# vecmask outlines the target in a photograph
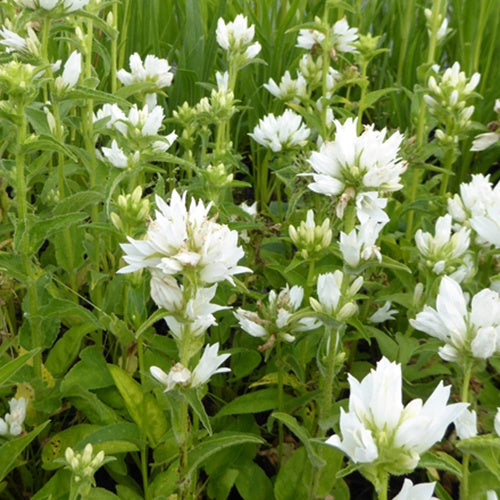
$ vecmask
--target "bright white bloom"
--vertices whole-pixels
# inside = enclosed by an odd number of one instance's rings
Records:
[[[22,433],[22,428],[26,415],[26,410],[27,402],[25,398],[22,397],[18,398],[12,398],[9,402],[10,413],[5,413],[4,418],[0,418],[0,435],[6,435],[17,436]]]
[[[312,153],[309,162],[315,173],[305,175],[312,175],[314,182],[308,185],[310,189],[318,193],[333,196],[339,196],[349,188],[354,189],[356,193],[366,191],[391,192],[401,189],[400,177],[406,169],[406,164],[398,155],[403,136],[397,131],[385,141],[387,130],[376,131],[373,126],[367,126],[362,134],[358,137],[357,130],[357,119],[348,118],[343,125],[338,120],[334,120],[336,131],[335,141],[326,142],[321,146],[320,151]]]
[[[129,163],[129,159],[128,158],[123,151],[117,144],[116,140],[113,140],[110,148],[104,147],[102,148],[102,152],[104,156],[114,167],[123,169],[128,167]]]
[[[382,257],[379,247],[375,244],[384,225],[372,219],[368,219],[364,224],[359,225],[348,234],[341,232],[339,246],[343,259],[349,267],[356,268],[360,264],[361,260],[367,260],[375,258],[381,263]]]
[[[477,413],[473,410],[466,410],[456,419],[455,419],[454,423],[458,437],[463,440],[477,436]]]
[[[291,225],[289,227],[289,233],[290,237],[302,256],[302,257],[306,259],[321,252],[330,245],[332,238],[332,231],[330,227],[330,222],[329,218],[324,219],[321,225],[316,225],[315,223],[313,210],[308,210],[305,221],[301,221],[298,229]]]
[[[286,148],[291,148],[305,145],[310,134],[310,130],[306,125],[302,123],[302,117],[290,110],[286,110],[282,115],[275,117],[272,113],[265,116],[254,129],[252,133],[247,134],[257,142],[265,147],[270,149],[274,152],[278,152]]]
[[[450,393],[450,386],[444,387],[441,381],[424,405],[421,399],[412,400],[405,408],[402,402],[402,380],[401,365],[391,362],[384,357],[377,364],[377,368],[373,370],[360,382],[349,374],[348,378],[350,387],[349,408],[348,413],[341,409],[340,428],[342,439],[337,435],[332,436],[325,442],[338,448],[348,455],[354,463],[373,464],[366,469],[373,472],[377,470],[397,475],[412,471],[417,467],[421,455],[442,438],[449,424],[459,416],[467,407],[467,403],[447,405]]]
[[[500,142],[500,134],[497,132],[490,132],[484,133],[478,135],[474,138],[473,143],[469,151],[482,151],[499,142]]]
[[[191,384],[194,387],[207,383],[213,374],[230,372],[230,368],[224,367],[220,367],[221,364],[230,357],[230,354],[218,354],[219,344],[218,342],[210,346],[211,345],[207,345],[203,353],[199,362],[193,371],[192,375]]]
[[[220,310],[228,309],[230,308],[211,303],[216,293],[217,285],[211,287],[207,288],[197,288],[195,296],[189,299],[186,303],[182,302],[181,306],[175,315],[175,303],[168,310],[174,312],[174,314],[166,316],[165,320],[169,328],[172,335],[178,339],[182,339],[186,335],[190,335],[195,337],[199,337],[204,334],[209,327],[217,324],[216,319],[212,314]],[[164,292],[174,294],[176,291],[170,290]],[[163,306],[168,305],[168,302],[163,304],[158,303]],[[179,291],[183,291],[182,285]],[[171,296],[170,300],[175,299]]]
[[[498,497],[495,491],[493,490],[487,490],[486,493],[486,500],[498,500]]]
[[[292,333],[310,330],[318,326],[314,319],[308,318],[294,319],[293,315],[301,306],[303,300],[304,292],[303,288],[299,286],[294,286],[290,288],[288,284],[278,294],[273,290],[269,293],[268,304],[260,306],[260,316],[258,313],[238,308],[234,314],[243,330],[251,336],[275,340],[278,337],[287,342],[293,342],[295,338]]]
[[[367,320],[373,323],[381,323],[390,320],[394,320],[394,315],[399,312],[395,309],[391,309],[391,301],[386,301],[386,303],[381,307],[373,314]]]
[[[467,307],[467,300],[459,284],[445,275],[441,281],[436,302],[436,309],[425,305],[423,312],[418,313],[415,319],[410,320],[411,326],[445,342],[444,346],[439,348],[439,356],[446,361],[459,361],[468,356],[480,359],[486,359],[495,354],[500,352],[500,297],[498,293],[490,289],[484,289],[472,297],[470,312]]]
[[[380,198],[378,191],[367,191],[358,193],[355,200],[356,206],[356,215],[361,224],[366,224],[369,220],[384,225],[389,221],[389,217],[385,211],[388,201],[386,198]],[[340,203],[336,205],[338,210]]]
[[[424,233],[420,228],[415,235],[415,242],[420,253],[426,261],[427,265],[432,268],[433,272],[437,274],[441,274],[453,270],[449,268],[456,259],[460,259],[468,249],[470,240],[470,230],[465,227],[461,227],[459,231],[451,235],[451,215],[447,214],[437,219],[435,227],[435,237],[428,233]]]
[[[93,123],[107,118],[106,127],[108,128],[112,128],[118,125],[117,129],[126,132],[126,128],[122,122],[126,121],[126,116],[117,104],[104,104],[102,108],[97,111],[93,116]]]
[[[307,84],[305,78],[298,71],[296,80],[292,79],[289,71],[287,70],[281,79],[279,85],[271,78],[268,83],[263,85],[270,93],[279,99],[286,101],[292,101],[297,103],[301,100],[299,99],[307,97]]]
[[[152,82],[160,89],[171,86],[174,75],[168,62],[168,60],[159,58],[153,55],[147,55],[143,63],[139,54],[135,53],[130,56],[129,60],[130,72],[122,69],[117,72],[117,78],[121,81],[123,85],[130,85],[141,82]]]
[[[256,29],[253,25],[249,26],[247,18],[241,14],[238,14],[233,21],[227,23],[221,18],[218,19],[216,34],[216,40],[220,47],[227,51],[243,53],[247,59],[253,58],[261,51],[261,46],[258,42],[252,43]]]
[[[311,306],[317,313],[335,318],[338,321],[344,321],[353,315],[358,311],[358,305],[352,300],[363,284],[363,279],[361,276],[355,279],[353,283],[345,287],[343,285],[344,280],[349,280],[348,276],[343,274],[339,269],[332,273],[327,273],[319,276],[317,282],[317,290],[318,300],[311,297],[310,302]],[[346,289],[345,293],[341,292]]]
[[[9,30],[4,26],[0,30],[0,44],[5,46],[7,53],[14,51],[24,52],[28,50],[26,40],[14,32]]]
[[[55,85],[56,89],[60,92],[66,91],[72,89],[78,82],[81,72],[81,55],[78,51],[73,51],[70,55],[66,62],[64,66],[63,72],[61,76],[55,79]]]
[[[337,52],[352,53],[357,52],[356,48],[353,44],[358,40],[358,28],[350,28],[346,19],[344,18],[334,23],[332,30],[334,37],[334,48]]]
[[[156,106],[150,111],[149,106],[145,105],[141,110],[137,108],[136,104],[130,109],[126,124],[125,122],[120,129],[117,123],[115,126],[125,135],[127,135],[128,128],[127,123],[131,125],[137,129],[142,136],[150,136],[157,135],[164,118],[164,112],[162,106]]]
[[[212,345],[207,345],[197,365],[192,372],[180,363],[176,363],[167,375],[161,368],[154,366],[150,366],[150,372],[152,376],[166,387],[164,392],[168,392],[177,386],[188,387],[197,387],[207,383],[213,374],[230,372],[230,368],[219,366],[230,357],[230,354],[218,354],[219,342]]]
[[[497,412],[495,416],[494,423],[494,428],[497,435],[500,436],[500,406],[498,409],[497,407]]]
[[[218,90],[228,90],[229,74],[227,70],[223,73],[217,71],[215,77],[216,75],[216,81]]]
[[[167,275],[174,275],[187,270],[196,272],[200,283],[214,283],[226,280],[232,282],[232,275],[250,271],[248,268],[236,265],[244,255],[243,250],[237,245],[238,233],[208,217],[211,203],[205,206],[201,200],[197,202],[193,199],[188,209],[186,205],[186,192],[181,196],[174,190],[171,196],[170,204],[165,203],[160,197],[156,197],[157,208],[156,219],[150,222],[145,240],[136,240],[129,237],[129,243],[120,245],[126,254],[124,258],[128,265],[118,271],[122,273],[133,272],[143,268],[156,269]]]
[[[176,279],[169,275],[163,275],[162,273],[155,271],[152,275],[150,283],[150,289],[151,296],[157,306],[162,308],[170,312],[182,311],[184,302],[182,290]]]
[[[297,41],[296,47],[305,49],[306,50],[310,50],[316,45],[321,45],[325,38],[324,34],[317,30],[311,29],[300,29]]]
[[[437,497],[432,496],[434,491],[435,486],[435,482],[429,483],[422,483],[414,485],[410,479],[406,478],[402,488],[398,495],[393,498],[393,500],[438,500]]]
[[[18,4],[31,9],[36,9],[41,8],[48,11],[53,10],[58,7],[62,7],[65,13],[69,13],[80,9],[84,7],[88,4],[90,0],[15,0]]]
[[[255,201],[252,205],[248,205],[245,201],[240,204],[240,208],[247,214],[254,219],[257,215],[257,201]]]

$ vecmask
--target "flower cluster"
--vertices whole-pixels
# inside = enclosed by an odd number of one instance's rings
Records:
[[[349,27],[347,20],[344,18],[335,23],[329,30],[328,35],[314,29],[300,29],[296,46],[308,50],[312,50],[315,46],[322,45],[327,35],[328,37],[328,43],[327,52],[331,51],[333,54],[355,52],[357,51],[354,45],[358,38],[358,29]]]
[[[467,307],[467,300],[459,284],[445,275],[441,281],[436,302],[436,309],[425,305],[423,312],[418,313],[415,319],[409,321],[414,328],[445,342],[445,345],[439,348],[439,356],[446,361],[462,362],[469,358],[486,359],[495,354],[500,353],[500,297],[498,293],[490,289],[484,289],[472,297],[470,312]]]
[[[342,439],[337,435],[331,436],[325,443],[338,448],[348,455],[354,463],[363,464],[361,470],[375,485],[381,472],[398,475],[412,471],[417,467],[421,454],[442,438],[449,424],[455,420],[467,407],[468,403],[459,403],[447,405],[450,393],[450,386],[445,387],[441,381],[425,403],[420,399],[413,400],[405,407],[402,402],[402,380],[401,365],[391,362],[384,357],[377,364],[376,369],[372,371],[360,382],[349,373],[348,378],[350,387],[349,408],[348,413],[341,409],[340,428]]]
[[[261,338],[267,342],[263,348],[267,349],[273,346],[276,340],[282,340],[286,342],[293,342],[295,339],[293,333],[306,331],[316,328],[318,326],[313,318],[298,318],[295,314],[301,306],[303,300],[304,292],[303,288],[299,286],[288,287],[288,285],[278,293],[272,289],[269,293],[267,306],[259,302],[259,313],[238,308],[234,314],[238,321],[240,326],[245,332],[254,337]]]
[[[10,435],[11,436],[17,436],[22,433],[22,428],[26,415],[26,409],[27,403],[24,397],[12,398],[9,403],[10,412],[6,413],[3,418],[0,418],[0,436]]]
[[[93,452],[93,446],[89,442],[85,447],[82,453],[77,453],[70,447],[66,448],[65,453],[65,460],[69,469],[72,471],[74,481],[77,483],[84,481],[86,482],[95,483],[93,478],[96,471],[102,466],[105,461],[105,455],[104,451],[100,451],[94,457]]]
[[[308,210],[305,221],[301,221],[299,228],[289,225],[289,234],[292,241],[298,249],[300,254],[304,259],[313,258],[329,247],[332,240],[332,231],[330,227],[330,222],[329,218],[324,219],[322,225],[316,225],[314,219],[314,214],[313,210]]]
[[[460,195],[455,194],[453,198],[448,200],[448,210],[454,220],[461,225],[470,226],[476,232],[478,242],[487,245],[493,245],[497,248],[500,248],[500,183],[493,187],[488,176],[477,174],[472,176],[471,183],[462,183],[460,186]]]
[[[165,392],[173,390],[177,385],[194,388],[206,384],[213,374],[224,373],[231,371],[226,367],[220,367],[221,364],[230,357],[230,354],[218,355],[219,344],[217,342],[211,346],[207,345],[198,363],[192,372],[180,363],[176,363],[167,375],[161,368],[154,366],[150,366],[150,372],[153,377],[160,382],[165,385]]]
[[[229,52],[238,55],[244,59],[251,59],[255,58],[262,48],[259,42],[252,43],[256,28],[252,25],[248,26],[248,21],[246,17],[239,13],[233,21],[227,23],[221,18],[218,19],[216,34],[216,40],[220,47]]]
[[[16,0],[19,5],[25,7],[32,9],[42,9],[48,11],[59,10],[60,8],[63,13],[70,13],[83,8],[88,4],[90,0]]]
[[[401,176],[406,169],[406,164],[398,155],[403,136],[397,131],[385,141],[387,130],[376,131],[373,126],[368,126],[361,135],[357,135],[357,119],[348,118],[343,125],[335,119],[336,132],[335,141],[325,142],[317,152],[313,152],[308,161],[314,171],[312,175],[314,182],[308,185],[312,191],[330,196],[340,197],[337,212],[338,216],[342,217],[346,202],[351,198],[356,198],[356,202],[359,206],[358,213],[364,211],[362,207],[368,203],[371,212],[370,216],[380,222],[389,220],[381,208],[385,206],[387,200],[381,200],[377,195],[399,190],[403,186],[400,182]]]
[[[248,133],[255,141],[274,152],[278,152],[283,149],[292,148],[298,146],[304,146],[310,134],[310,130],[302,123],[302,117],[290,110],[286,110],[282,115],[275,117],[272,113],[259,120],[259,124],[254,128],[253,133]]]

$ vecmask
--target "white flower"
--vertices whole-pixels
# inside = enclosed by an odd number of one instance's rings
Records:
[[[27,44],[26,40],[14,32],[9,30],[4,26],[0,30],[0,44],[7,47],[6,52],[8,53],[14,51],[24,52],[27,51]]]
[[[377,311],[368,318],[368,321],[375,323],[381,323],[390,320],[394,320],[394,315],[399,312],[395,309],[391,309],[391,301],[386,301],[384,306],[380,307]]]
[[[18,4],[33,9],[41,8],[49,11],[61,6],[66,14],[78,10],[82,8],[88,4],[90,0],[16,0]]]
[[[315,220],[314,211],[310,209],[307,213],[306,220],[301,222],[298,229],[291,225],[289,227],[289,235],[295,245],[299,250],[301,255],[306,259],[313,255],[322,251],[330,245],[332,238],[332,231],[330,227],[330,222],[329,218],[324,219],[321,225],[316,225]]]
[[[441,440],[449,424],[463,412],[469,404],[463,403],[447,405],[451,386],[444,387],[441,381],[424,405],[420,399],[413,400],[404,408],[402,401],[402,377],[400,364],[389,362],[384,356],[377,364],[377,368],[373,370],[360,382],[349,374],[348,378],[351,391],[349,399],[349,412],[341,409],[340,428],[342,439],[337,435],[331,437],[325,442],[342,450],[356,463],[373,463],[375,467],[391,474],[399,475],[413,470],[418,464],[421,454],[426,451],[435,443]]]
[[[332,30],[334,37],[334,47],[337,52],[358,52],[353,44],[358,38],[357,31],[358,33],[358,28],[350,28],[346,19],[344,18],[334,23]]]
[[[216,39],[219,46],[225,50],[235,52],[240,52],[244,54],[246,58],[253,58],[260,52],[261,48],[260,44],[256,42],[252,44],[255,32],[255,28],[253,25],[249,26],[247,18],[241,14],[238,14],[233,21],[227,23],[221,18],[218,19],[216,34]]]
[[[358,192],[355,199],[356,207],[356,215],[361,224],[365,224],[370,220],[382,224],[382,228],[390,220],[384,209],[386,208],[388,200],[384,198],[380,198],[377,191]]]
[[[196,387],[207,383],[213,374],[230,372],[230,368],[224,367],[220,367],[221,364],[230,357],[230,354],[218,354],[219,344],[218,342],[210,346],[207,345],[201,357],[199,362],[193,371],[192,375],[191,384],[192,387]]]
[[[117,144],[116,140],[113,140],[111,144],[111,148],[103,147],[102,152],[105,157],[114,167],[119,168],[127,168],[129,162],[128,158],[123,151]]]
[[[291,148],[295,146],[304,146],[310,134],[310,130],[302,122],[302,117],[290,110],[286,110],[282,115],[275,117],[272,113],[259,120],[259,124],[254,128],[253,133],[247,134],[257,142],[265,147],[270,149],[274,152],[278,152],[285,148]]]
[[[153,55],[147,55],[143,63],[139,53],[133,53],[129,59],[129,64],[131,72],[122,69],[117,72],[117,78],[121,81],[123,85],[131,85],[140,82],[154,82],[158,89],[164,88],[170,86],[174,77],[174,73],[170,71],[172,69],[167,60],[159,58]]]
[[[67,91],[74,87],[77,83],[80,76],[81,70],[81,55],[78,51],[73,51],[70,55],[65,64],[63,71],[62,76],[56,78],[55,83],[56,89],[60,92]]]
[[[292,79],[289,71],[287,70],[284,74],[278,86],[275,81],[271,78],[268,83],[263,85],[271,94],[280,99],[286,101],[292,101],[298,103],[300,99],[307,97],[306,79],[298,72],[296,80]]]
[[[133,272],[143,268],[156,269],[167,275],[174,275],[188,269],[196,272],[200,284],[205,283],[214,283],[226,280],[232,282],[232,276],[250,270],[237,264],[244,254],[243,250],[237,245],[238,233],[208,217],[211,203],[205,206],[201,200],[197,202],[193,199],[188,209],[186,205],[186,192],[181,196],[174,190],[171,196],[170,204],[165,203],[160,197],[156,197],[157,208],[156,219],[150,222],[145,240],[136,240],[129,237],[129,243],[120,245],[126,254],[124,258],[128,265],[118,271],[122,273]]]
[[[424,233],[420,228],[415,235],[415,242],[420,253],[432,268],[434,273],[441,274],[446,271],[450,262],[460,258],[468,250],[470,239],[469,240],[470,229],[461,226],[460,230],[451,235],[451,223],[452,219],[451,215],[447,214],[437,219],[435,227],[435,237],[428,233]]]
[[[494,421],[494,429],[497,435],[500,436],[500,407],[498,407],[497,410]]]
[[[151,296],[157,306],[161,307],[170,312],[180,311],[183,307],[184,303],[182,289],[178,284],[176,279],[171,276],[162,274],[156,271],[152,275],[150,283],[150,289]]]
[[[240,208],[247,214],[254,219],[257,215],[257,202],[256,200],[253,204],[249,205],[245,202],[240,203]]]
[[[369,219],[364,223],[359,225],[348,234],[341,232],[339,246],[343,258],[349,267],[355,268],[360,264],[361,260],[368,260],[375,257],[380,263],[382,258],[379,247],[375,245],[380,232],[384,225],[373,219]]]
[[[321,44],[325,38],[324,34],[317,30],[311,29],[300,29],[297,41],[296,47],[305,49],[310,50],[316,45],[321,45]]]
[[[160,106],[156,106],[150,111],[149,106],[145,105],[140,111],[135,104],[130,110],[128,115],[127,122],[138,130],[142,136],[150,136],[157,135],[159,130],[162,125],[164,114],[163,108]],[[126,135],[127,135],[127,130],[122,128],[120,131]]]
[[[460,416],[455,419],[454,423],[458,437],[463,440],[477,436],[477,413],[473,410],[465,410]]]
[[[497,132],[490,132],[484,133],[478,135],[474,138],[473,143],[469,151],[482,151],[499,142],[500,140],[500,134]]]
[[[176,363],[169,372],[167,375],[160,367],[154,366],[150,366],[150,372],[153,377],[160,382],[166,386],[164,393],[174,389],[177,385],[186,386],[190,384],[191,378],[191,372],[180,363]]]
[[[310,296],[310,303],[312,308],[318,313],[327,315],[332,317],[339,321],[344,321],[357,312],[358,308],[357,304],[352,300],[363,284],[363,279],[361,276],[355,279],[353,283],[345,287],[343,285],[343,281],[350,279],[337,269],[334,273],[327,273],[319,276],[317,282],[317,289],[318,301]],[[345,293],[341,292],[346,289]]]
[[[429,483],[422,483],[414,485],[410,479],[405,478],[402,489],[392,500],[438,500],[437,497],[432,497],[434,490],[435,486],[435,482]]]
[[[9,403],[10,412],[5,414],[3,419],[0,417],[0,435],[6,435],[17,436],[22,433],[22,428],[26,415],[26,410],[27,402],[25,398],[22,397],[18,398],[12,398]]]
[[[470,221],[471,226],[476,232],[479,235],[480,239],[488,244],[493,244],[496,248],[500,248],[500,199],[496,199],[494,205],[487,206],[484,215],[478,215],[471,218]]]
[[[375,131],[373,126],[368,126],[359,137],[357,133],[357,119],[348,118],[343,125],[338,120],[334,120],[336,131],[335,141],[325,142],[321,147],[319,152],[312,152],[309,162],[315,172],[311,174],[315,182],[308,185],[311,190],[323,194],[334,196],[340,196],[349,186],[358,191],[368,191],[391,192],[401,189],[400,178],[406,168],[406,164],[398,155],[403,136],[397,131],[385,141],[387,130]]]
[[[218,90],[228,90],[229,74],[227,70],[223,73],[217,71],[215,77],[216,75],[216,81]]]
[[[481,359],[486,359],[496,353],[500,353],[500,297],[498,293],[489,289],[484,289],[472,297],[470,313],[467,308],[467,301],[460,285],[446,275],[441,281],[438,296],[436,300],[436,309],[425,305],[423,312],[418,313],[415,319],[410,320],[412,327],[424,332],[445,342],[444,346],[439,348],[439,356],[446,361],[458,361],[465,356],[470,356]]]

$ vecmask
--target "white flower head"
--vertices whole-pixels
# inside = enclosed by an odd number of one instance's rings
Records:
[[[172,83],[174,73],[170,70],[173,68],[169,65],[168,60],[159,58],[153,55],[147,55],[143,62],[139,54],[135,53],[130,56],[129,60],[130,72],[122,69],[117,72],[117,78],[121,81],[123,85],[130,85],[141,82],[153,82],[158,89],[169,87]]]
[[[429,483],[422,483],[414,485],[410,479],[405,478],[402,489],[392,500],[438,500],[433,494],[435,487],[435,482]]]
[[[447,214],[437,219],[435,227],[435,237],[429,233],[424,233],[420,228],[415,235],[415,242],[420,253],[425,260],[428,266],[431,267],[434,273],[440,274],[454,270],[450,268],[449,264],[453,265],[456,260],[464,256],[469,247],[469,237],[470,231],[467,227],[462,227],[452,235],[452,229],[451,227],[452,219],[451,215]]]
[[[339,246],[343,258],[347,265],[356,269],[362,260],[368,260],[374,258],[381,262],[382,258],[379,247],[376,244],[380,232],[385,225],[373,219],[368,220],[354,229],[348,235],[341,231]]]
[[[289,71],[287,70],[281,79],[279,85],[271,78],[268,83],[263,85],[270,93],[279,99],[285,101],[292,101],[296,103],[300,102],[300,98],[307,98],[307,84],[305,79],[299,72],[297,75],[297,79],[292,79]]]
[[[297,41],[296,47],[305,49],[306,50],[310,50],[317,45],[321,45],[325,37],[324,33],[314,29],[300,29]]]
[[[494,429],[497,435],[500,436],[500,407],[498,407],[497,410],[494,420]]]
[[[496,132],[489,132],[480,134],[475,137],[471,146],[470,151],[482,151],[488,148],[493,145],[500,143],[500,133]]]
[[[219,366],[230,357],[230,354],[218,354],[219,346],[218,342],[212,345],[207,345],[201,357],[199,362],[193,371],[192,375],[191,384],[192,387],[196,387],[205,384],[214,374],[230,372],[230,368]]]
[[[444,346],[439,348],[439,356],[447,361],[460,361],[465,355],[480,359],[486,359],[495,354],[500,352],[500,298],[498,293],[490,289],[485,289],[474,295],[471,302],[470,311],[467,306],[467,300],[459,284],[445,275],[441,281],[436,302],[436,309],[425,305],[423,312],[418,313],[415,319],[409,320],[412,327],[428,334],[444,342]]]
[[[391,309],[391,301],[386,301],[385,304],[369,317],[368,320],[373,323],[380,323],[394,319],[394,315],[398,313],[398,309]]]
[[[6,435],[17,436],[21,434],[23,425],[26,415],[26,410],[27,402],[25,398],[22,397],[18,398],[12,398],[9,402],[10,411],[4,415],[4,418],[0,418],[0,435]]]
[[[64,13],[68,13],[73,12],[80,9],[84,7],[88,4],[90,0],[15,0],[20,5],[32,9],[43,9],[49,11],[51,11],[57,8],[62,8]]]
[[[150,372],[153,377],[160,382],[165,385],[165,392],[173,390],[177,385],[184,386],[184,387],[189,385],[191,381],[191,372],[180,363],[176,363],[169,372],[167,375],[161,368],[154,366],[150,366]]]
[[[340,52],[349,53],[358,52],[354,44],[358,39],[358,28],[350,28],[345,17],[335,23],[332,28],[333,37],[334,43],[334,48],[336,52]]]
[[[402,381],[401,366],[383,357],[365,378],[360,382],[349,374],[350,395],[348,413],[341,409],[340,428],[342,439],[337,435],[331,437],[325,442],[338,448],[348,455],[355,463],[372,464],[390,474],[398,475],[412,471],[417,466],[421,454],[428,450],[433,444],[441,440],[449,424],[459,416],[467,407],[468,403],[447,404],[450,393],[450,386],[446,387],[440,382],[425,404],[419,399],[411,401],[405,408],[402,402]]]
[[[80,53],[76,51],[73,51],[68,58],[64,66],[63,72],[61,76],[56,78],[55,82],[55,86],[57,90],[61,93],[69,90],[73,88],[78,82],[81,72],[81,65],[82,57]]]
[[[106,147],[102,147],[102,153],[107,160],[111,163],[111,165],[117,168],[124,169],[129,166],[129,158],[125,155],[124,151],[120,148],[115,140],[113,140],[110,148]]]
[[[286,110],[282,115],[275,117],[272,113],[259,120],[259,124],[254,128],[253,132],[247,134],[260,144],[274,152],[278,152],[283,149],[296,147],[305,145],[310,134],[310,130],[306,125],[302,123],[302,117],[290,110]]]
[[[227,23],[221,18],[218,19],[216,34],[216,40],[220,47],[227,51],[234,52],[239,52],[249,59],[254,58],[260,52],[261,48],[260,44],[256,42],[252,44],[256,28],[252,25],[248,26],[248,19],[241,14],[238,14],[233,21]]]
[[[406,168],[406,164],[398,155],[403,136],[397,131],[386,140],[386,129],[379,131],[374,130],[373,126],[367,126],[361,135],[357,135],[357,119],[348,118],[343,125],[338,120],[334,120],[336,128],[336,135],[334,141],[323,143],[319,151],[312,153],[309,162],[314,171],[312,175],[314,182],[308,185],[310,189],[318,193],[333,196],[339,196],[349,189],[353,189],[356,193],[365,191],[382,193],[396,191],[402,188],[400,179]]]
[[[458,437],[463,440],[477,436],[477,413],[473,410],[465,410],[460,416],[455,419],[454,423]]]
[[[232,282],[232,276],[250,270],[237,264],[244,254],[243,250],[238,245],[238,233],[208,217],[211,204],[205,206],[201,200],[196,202],[193,198],[188,209],[186,205],[186,192],[181,197],[174,189],[169,205],[157,195],[156,200],[157,205],[156,218],[149,225],[146,238],[142,240],[136,240],[129,237],[129,243],[120,245],[126,254],[124,260],[128,265],[118,272],[124,273],[133,272],[143,268],[160,271],[164,274],[173,276],[186,270],[195,271],[200,284],[211,284],[226,280]]]
[[[289,227],[289,235],[295,245],[298,249],[303,258],[307,259],[316,254],[320,253],[324,250],[329,247],[332,239],[332,231],[330,227],[330,222],[329,218],[324,219],[321,224],[316,225],[314,211],[310,209],[307,213],[306,220],[301,222],[298,228],[291,225]]]

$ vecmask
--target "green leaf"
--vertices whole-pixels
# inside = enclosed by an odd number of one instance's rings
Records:
[[[235,485],[238,492],[244,500],[265,499],[269,500],[273,498],[273,486],[271,480],[261,468],[255,462],[248,462],[240,470],[236,478]]]
[[[210,435],[212,435],[212,429],[209,418],[202,403],[200,399],[200,395],[196,389],[191,390],[183,391],[182,394],[186,400],[193,410],[198,416],[203,425]]]
[[[89,310],[74,302],[63,299],[52,298],[48,303],[40,308],[40,315],[45,318],[55,318],[60,319],[65,318],[67,322],[82,324],[88,327],[92,326],[93,329],[97,329],[101,327],[95,316]]]
[[[154,82],[148,81],[143,82],[138,82],[130,85],[126,85],[117,90],[114,95],[124,99],[126,99],[132,95],[139,93],[143,94],[148,93],[153,93],[157,91],[158,87]]]
[[[285,413],[273,412],[270,417],[278,420],[285,424],[300,440],[306,449],[308,457],[313,467],[320,468],[325,466],[325,462],[316,451],[311,443],[311,438],[308,431],[300,425],[294,417]]]
[[[235,432],[221,432],[205,439],[205,440],[192,449],[189,454],[188,459],[188,470],[187,475],[188,477],[206,461],[212,456],[222,449],[229,447],[248,443],[259,444],[263,444],[265,440],[254,434]]]
[[[390,88],[385,88],[373,91],[366,94],[363,98],[359,105],[362,110],[366,110],[378,101],[379,99],[392,92],[399,90],[398,88],[394,87],[388,87]]]
[[[457,441],[456,446],[464,453],[469,453],[479,460],[487,469],[497,477],[498,481],[500,481],[500,437],[493,435],[485,435],[481,436],[478,436],[468,439]]]
[[[51,151],[63,154],[67,157],[76,162],[77,160],[76,156],[72,153],[70,149],[65,146],[64,143],[60,142],[50,135],[39,135],[33,140],[25,144],[24,149],[23,147],[25,153],[37,152],[44,151]]]
[[[178,474],[179,465],[178,461],[174,461],[165,471],[158,473],[150,485],[150,491],[154,498],[167,498],[171,495],[178,489],[179,473]]]
[[[239,414],[256,413],[273,410],[277,408],[278,404],[278,390],[273,388],[274,389],[266,389],[249,393],[238,397],[232,401],[228,403],[217,413],[216,417]],[[289,400],[290,396],[285,395],[285,400]]]
[[[160,443],[161,439],[168,429],[167,422],[163,412],[152,395],[148,393],[144,393],[140,385],[126,372],[117,366],[113,365],[108,365],[109,370],[132,418],[147,437],[152,447],[156,447]]]
[[[83,192],[75,193],[66,197],[57,204],[54,210],[54,215],[61,215],[73,212],[81,211],[86,207],[95,205],[103,200],[103,194],[97,191],[85,191]]]
[[[20,369],[41,350],[37,348],[14,359],[8,362],[0,367],[0,387],[4,386],[15,373]]]
[[[457,476],[458,479],[461,479],[462,475],[462,468],[460,463],[455,459],[446,453],[442,452],[426,452],[421,456],[418,467],[431,467],[436,469],[450,472]]]
[[[27,434],[18,438],[14,438],[4,443],[0,448],[0,481],[3,480],[14,466],[17,459],[22,452],[43,430],[47,426],[50,421],[46,421]]]
[[[66,469],[60,469],[48,480],[40,490],[35,493],[31,500],[67,500],[68,498],[71,479],[71,472]]]
[[[0,252],[0,270],[4,271],[10,276],[24,284],[27,280],[27,277],[24,271],[23,272],[24,267],[21,256],[13,253]]]
[[[69,99],[90,99],[98,103],[115,103],[120,105],[126,108],[130,108],[130,102],[116,95],[113,95],[109,93],[81,85],[75,87],[65,96]]]

